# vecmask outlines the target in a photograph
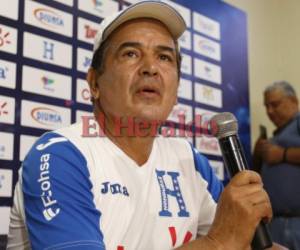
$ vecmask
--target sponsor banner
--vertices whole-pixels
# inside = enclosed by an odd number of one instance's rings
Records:
[[[201,55],[206,56],[215,60],[220,61],[221,59],[221,49],[220,44],[204,37],[196,34],[194,34],[194,40],[193,38],[194,44],[194,50],[195,52],[200,54]]]
[[[78,23],[77,30],[78,40],[79,40],[92,44],[94,44],[94,39],[97,33],[97,30],[99,26],[99,24],[95,22],[90,21],[86,19],[79,17],[78,19]]]
[[[11,208],[9,207],[4,206],[0,206],[0,222],[1,220],[0,227],[0,235],[7,235],[9,230],[10,214],[10,212]]]
[[[118,11],[119,9],[119,3],[112,0],[104,0],[106,1],[100,0],[78,0],[78,8],[83,11],[87,12],[93,15],[103,18],[112,14],[113,13]]]
[[[167,120],[170,121],[172,121],[178,123],[180,122],[180,116],[183,116],[185,120],[184,122],[185,124],[191,122],[193,118],[192,113],[192,106],[187,105],[179,103],[173,107],[173,109],[170,114]]]
[[[205,127],[202,128],[207,129],[207,124],[211,119],[214,115],[218,114],[218,112],[215,112],[210,110],[199,108],[195,108],[195,117],[200,115],[201,117],[201,125]]]
[[[19,2],[19,0],[9,0],[9,4],[5,3],[4,2],[4,1],[1,2],[0,15],[1,16],[2,16],[13,19],[14,20],[18,20]]]
[[[195,30],[204,34],[215,39],[221,40],[220,39],[220,23],[212,19],[200,14],[196,12],[193,12],[193,24],[194,30]]]
[[[195,76],[202,79],[218,84],[221,84],[222,80],[222,76],[221,67],[215,64],[210,63],[196,58],[194,58],[194,68]]]
[[[178,89],[178,97],[183,98],[188,100],[192,100],[192,82],[189,80],[181,78],[180,81]]]
[[[0,197],[11,197],[12,195],[12,185],[13,171],[8,169],[0,169]]]
[[[215,161],[211,160],[209,162],[216,176],[217,176],[219,180],[223,181],[224,179],[224,166],[223,162],[219,161]]]
[[[13,150],[14,140],[14,136],[12,133],[0,132],[0,139],[1,137],[0,144],[0,160],[13,160]]]
[[[66,5],[71,6],[73,6],[74,5],[73,0],[55,0],[53,1],[59,2]]]
[[[92,57],[93,55],[92,51],[80,48],[78,48],[77,51],[77,70],[82,72],[87,73],[88,70],[90,66],[92,61]]]
[[[19,153],[20,151],[19,160],[22,161],[23,161],[25,157],[33,145],[39,137],[26,135],[21,135],[20,138],[20,148]]]
[[[200,152],[205,154],[221,156],[221,151],[218,142],[217,138],[201,136],[202,137],[196,137],[196,147]]]
[[[183,34],[179,39],[179,44],[181,48],[185,48],[186,49],[191,50],[191,32],[187,30],[183,33]]]
[[[70,37],[72,37],[73,27],[73,19],[72,15],[54,8],[29,0],[25,0],[25,7],[24,22],[31,25],[44,29],[63,35]]]
[[[87,116],[91,117],[89,116],[94,116],[93,112],[89,112],[80,110],[77,110],[76,113],[76,123],[78,122],[82,122],[82,118],[83,116]],[[92,122],[91,123],[92,125]]]
[[[13,54],[16,54],[17,50],[17,42],[18,34],[17,29],[1,24],[0,25],[0,51],[2,51]],[[2,5],[1,3],[1,9],[3,4]]]
[[[216,88],[210,87],[206,85],[198,83],[195,83],[195,99],[197,102],[212,106],[219,108],[222,108],[223,106],[222,95],[222,91],[221,90]]]
[[[0,123],[13,124],[15,123],[15,100],[14,98],[1,95],[0,96]]]
[[[209,131],[209,127],[210,129],[209,123],[211,119],[217,112],[215,112],[208,110],[200,108],[195,108],[195,115],[194,117],[195,121],[199,121],[201,122],[197,123],[197,132],[196,136],[210,136]]]
[[[63,127],[70,125],[71,119],[71,113],[70,109],[60,107],[37,102],[33,102],[25,100],[22,100],[21,105],[21,125],[24,126],[44,129],[49,130],[57,129]]]
[[[183,73],[191,75],[192,73],[192,58],[191,56],[186,54],[182,54],[181,71]]]
[[[62,67],[71,68],[72,66],[72,46],[61,42],[44,37],[33,34],[32,33],[24,32],[24,36],[23,53],[24,57],[25,57],[52,64],[57,65]]]
[[[88,84],[86,80],[78,79],[77,80],[77,85],[76,96],[76,100],[77,102],[87,104],[92,105],[92,103],[90,99],[91,98],[89,85]]]
[[[14,89],[16,88],[16,63],[8,62],[10,61],[0,60],[0,86],[3,87]]]
[[[191,13],[190,9],[187,8],[177,3],[172,2],[174,1],[166,0],[162,0],[162,2],[164,2],[170,5],[174,8],[181,14],[184,19],[187,26],[187,27],[191,27]]]
[[[22,82],[22,90],[25,91],[38,94],[66,100],[71,100],[72,88],[72,80],[70,76],[68,76],[48,71],[39,69],[24,65],[23,67]]]
[[[214,115],[218,114],[218,112],[215,112],[210,110],[199,108],[195,108],[195,115],[200,115],[206,117],[212,117]]]

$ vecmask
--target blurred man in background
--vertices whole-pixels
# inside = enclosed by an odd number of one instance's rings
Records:
[[[267,140],[263,134],[256,143],[254,154],[254,167],[256,171],[261,173],[265,189],[269,194],[273,210],[274,216],[270,226],[272,236],[274,241],[282,244],[292,249],[300,249],[300,116],[297,96],[292,86],[287,81],[279,81],[272,84],[265,89],[264,94],[264,101],[268,117],[272,121],[276,128],[271,139]]]

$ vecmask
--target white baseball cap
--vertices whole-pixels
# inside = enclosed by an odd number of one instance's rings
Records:
[[[94,45],[93,49],[94,53],[100,46],[108,37],[113,31],[123,23],[130,20],[138,18],[151,18],[156,19],[160,21],[165,24],[168,29],[175,40],[177,40],[183,33],[186,29],[186,25],[184,19],[179,13],[179,12],[169,5],[163,2],[157,1],[143,1],[132,5],[125,9],[112,15],[107,17],[102,21],[100,25],[96,36]]]

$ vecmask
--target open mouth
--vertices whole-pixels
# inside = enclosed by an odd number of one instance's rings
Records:
[[[144,87],[139,88],[137,91],[138,94],[150,97],[155,96],[160,96],[160,92],[157,88],[148,86],[144,86]]]

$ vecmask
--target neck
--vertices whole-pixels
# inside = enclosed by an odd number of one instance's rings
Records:
[[[151,126],[146,129],[141,129],[136,127],[140,125],[129,121],[127,119],[124,123],[123,119],[111,118],[103,113],[99,113],[95,116],[99,118],[97,120],[102,130],[109,139],[116,145],[127,155],[133,160],[140,166],[147,162],[151,153],[156,133],[156,127]]]

